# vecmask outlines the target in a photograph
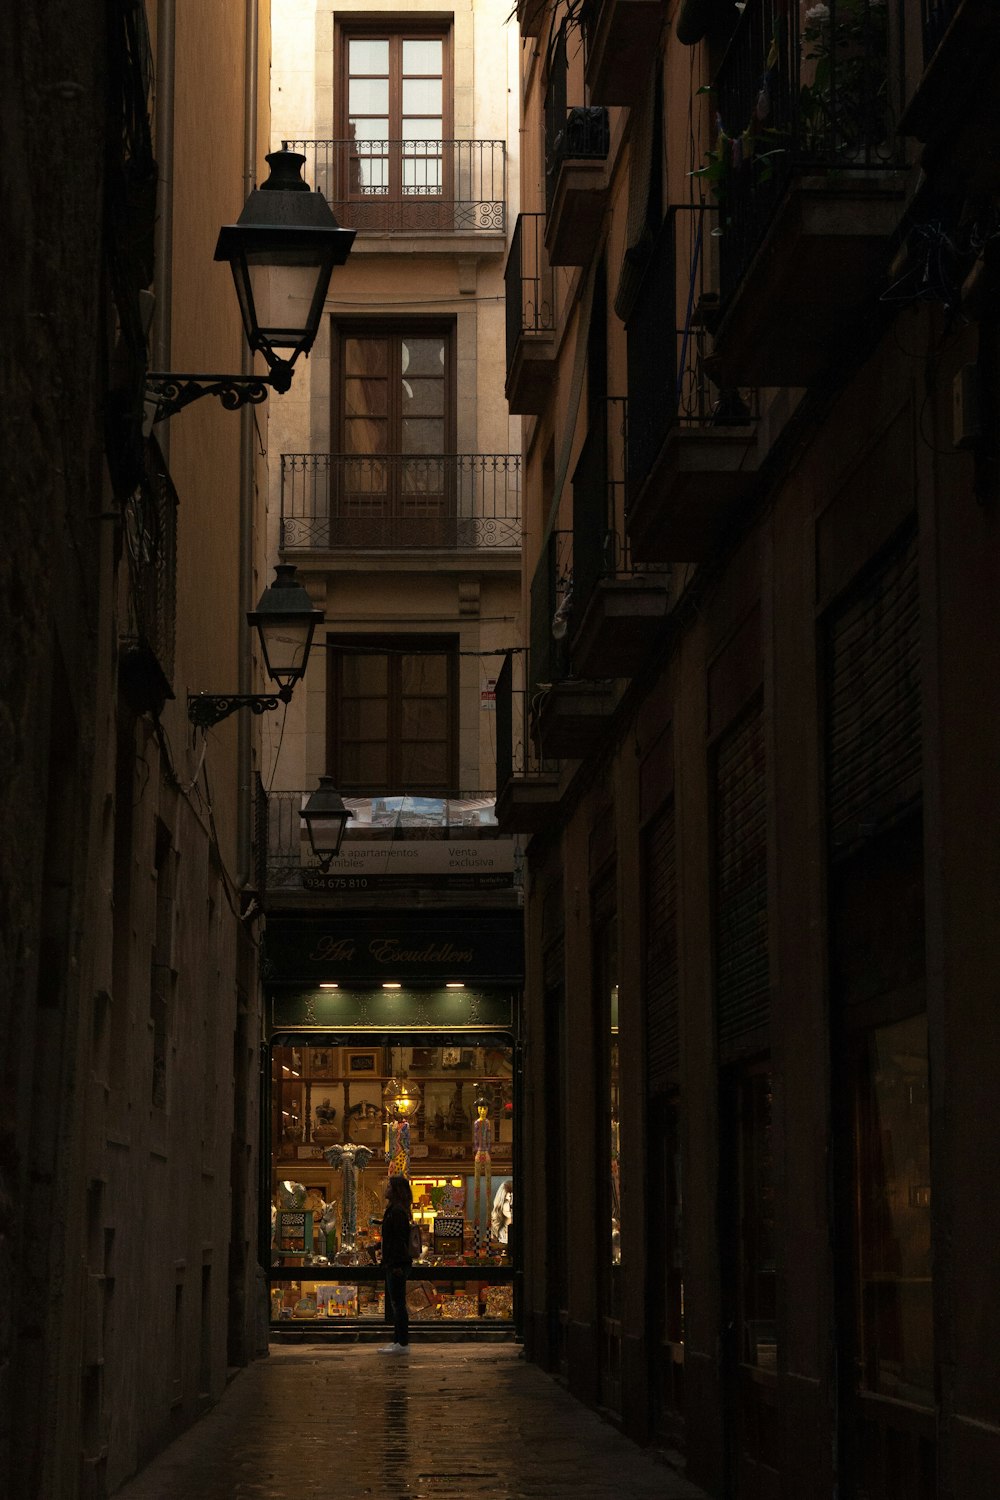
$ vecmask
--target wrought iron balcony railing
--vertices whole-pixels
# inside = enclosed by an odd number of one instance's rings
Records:
[[[169,681],[174,672],[176,605],[176,565],[178,497],[158,443],[152,435],[145,440],[143,476],[139,485],[123,506],[124,530],[131,588],[131,610],[138,641],[154,655],[165,679]]]
[[[885,170],[903,160],[895,126],[902,108],[905,0],[833,0],[806,8],[779,0],[748,0],[723,60],[715,84],[719,130],[710,156],[701,173],[710,183],[720,207],[720,289],[723,303],[734,291],[771,222],[791,178],[798,173],[834,172],[842,180],[859,171]]]
[[[367,550],[449,549],[516,550],[521,543],[520,456],[507,454],[411,455],[306,454],[282,454],[281,549],[287,551],[350,549]]]
[[[653,247],[627,327],[628,403],[627,495],[642,485],[672,425],[706,429],[750,426],[758,412],[757,392],[750,388],[722,389],[711,376],[711,336],[705,324],[706,309],[715,303],[716,274],[713,266],[717,210],[709,206],[683,205],[671,207]]]
[[[543,547],[530,587],[530,618],[528,682],[533,691],[541,684],[550,684],[569,676],[569,638],[571,623],[573,577],[573,535],[572,531],[559,530],[550,532]]]
[[[561,31],[553,50],[545,103],[546,209],[550,214],[561,164],[570,159],[604,160],[608,153],[610,137],[607,109],[602,106],[569,106],[567,87],[568,72],[565,31]]]
[[[558,761],[540,759],[530,729],[530,697],[524,682],[524,656],[507,653],[496,681],[496,740],[497,790],[498,796],[513,778],[538,776],[558,770]]]
[[[504,233],[506,220],[506,147],[503,141],[421,139],[417,140],[358,140],[302,139],[283,141],[283,147],[306,155],[305,179],[323,192],[339,222],[358,231],[465,233]]]
[[[555,309],[553,276],[544,245],[545,217],[537,213],[521,213],[517,217],[505,270],[506,335],[506,359],[508,376],[513,365],[519,341],[526,336],[553,332],[555,325]]]
[[[573,477],[572,616],[574,629],[600,580],[623,580],[643,575],[663,577],[663,569],[634,564],[627,532],[628,401],[622,397],[603,400],[588,430]]]

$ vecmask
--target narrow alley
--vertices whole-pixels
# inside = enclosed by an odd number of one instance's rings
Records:
[[[654,1500],[701,1500],[704,1492],[681,1477],[663,1458],[632,1443],[524,1358],[516,1346],[455,1343],[414,1344],[406,1359],[379,1356],[375,1345],[325,1346],[318,1344],[273,1347],[269,1358],[242,1370],[210,1413],[169,1447],[120,1493],[120,1500],[284,1500],[291,1497],[336,1496],[338,1500],[392,1500],[400,1495],[468,1500],[485,1494],[500,1500],[571,1496],[576,1500]]]
[[[1000,858],[1000,0],[11,0],[0,6],[3,256],[0,629],[0,1500],[1000,1500]]]

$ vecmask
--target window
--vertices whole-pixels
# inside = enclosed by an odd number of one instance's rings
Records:
[[[399,1032],[368,1030],[362,1038],[293,1036],[271,1050],[271,1318],[280,1322],[324,1321],[378,1325],[384,1316],[383,1273],[377,1263],[382,1211],[383,1146],[389,1126],[386,1086],[403,1078],[418,1108],[406,1116],[406,1131],[393,1130],[393,1144],[413,1190],[413,1221],[420,1231],[422,1249],[411,1290],[411,1319],[438,1328],[454,1323],[513,1324],[513,1266],[518,1258],[518,1185],[514,1173],[517,1120],[514,1095],[514,1048],[500,1039],[450,1035],[430,1032],[405,1044]],[[483,1101],[491,1130],[478,1138],[489,1146],[477,1163],[474,1130]],[[392,1005],[370,999],[366,1015],[380,1014],[387,1026]]]
[[[411,322],[401,326],[340,327],[334,398],[333,428],[342,458],[332,471],[331,513],[341,522],[340,537],[348,545],[432,546],[454,544],[454,530],[444,523],[456,513],[456,472],[453,429],[452,330],[448,324]]]
[[[338,77],[338,132],[344,144],[345,160],[341,175],[349,202],[366,205],[355,227],[371,229],[440,228],[426,212],[426,201],[451,197],[450,158],[443,144],[451,132],[451,78],[450,33],[446,27],[410,23],[397,29],[389,25],[341,28]]]
[[[340,790],[346,795],[403,794],[438,796],[453,795],[457,787],[457,657],[452,638],[431,637],[371,638],[352,637],[328,640],[329,695],[328,764]]]
[[[336,414],[343,453],[354,455],[442,455],[450,449],[451,355],[449,327],[413,324],[410,328],[357,330],[341,329],[339,371],[340,377],[339,410]]]

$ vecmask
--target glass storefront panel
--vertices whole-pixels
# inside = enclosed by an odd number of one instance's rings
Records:
[[[413,1192],[413,1220],[421,1232],[422,1252],[412,1269],[408,1293],[412,1317],[432,1320],[511,1319],[513,1280],[495,1273],[512,1264],[515,1203],[513,1047],[464,1044],[460,1037],[421,1045],[398,1045],[384,1036],[353,1038],[350,1046],[312,1044],[275,1046],[272,1050],[271,1259],[273,1321],[381,1318],[383,1291],[378,1272],[383,1191],[389,1172],[407,1176]],[[469,1274],[474,1268],[490,1273],[481,1283]],[[449,1267],[462,1274],[449,1279]]]
[[[384,1321],[384,1288],[381,1281],[323,1281],[303,1279],[274,1282],[271,1291],[271,1321],[281,1324],[319,1322],[326,1324],[358,1320],[380,1323]],[[407,1285],[407,1304],[411,1321],[416,1323],[465,1322],[481,1320],[510,1322],[513,1317],[513,1285],[510,1279],[495,1281],[422,1279],[416,1267]]]

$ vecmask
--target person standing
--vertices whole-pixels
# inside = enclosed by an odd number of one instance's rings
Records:
[[[381,1260],[385,1276],[386,1314],[391,1314],[394,1332],[394,1342],[381,1347],[379,1353],[399,1354],[407,1351],[409,1342],[409,1322],[406,1298],[407,1273],[412,1261],[410,1250],[410,1231],[412,1220],[412,1192],[408,1180],[402,1176],[393,1176],[388,1179],[385,1190],[386,1208],[382,1219]]]

